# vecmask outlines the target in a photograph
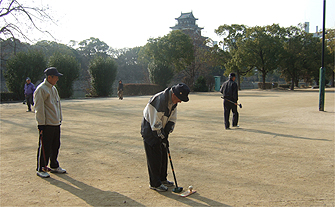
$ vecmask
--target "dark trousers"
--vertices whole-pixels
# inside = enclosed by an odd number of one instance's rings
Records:
[[[50,159],[50,168],[55,168],[59,167],[59,164],[57,160],[60,146],[60,127],[59,125],[57,126],[45,126],[45,127],[41,136],[40,134],[37,156],[37,171],[42,171],[42,167],[48,166],[48,163]]]
[[[27,105],[28,106],[28,110],[31,111],[31,105],[34,105],[33,100],[33,94],[29,94],[25,96]]]
[[[167,176],[167,153],[166,148],[162,145],[164,144],[157,144],[153,146],[151,146],[145,142],[144,143],[144,144],[147,160],[148,169],[150,182],[150,186],[153,187],[158,187],[162,184],[161,181],[165,181]]]
[[[237,126],[238,124],[239,115],[237,111],[237,105],[234,104],[228,101],[224,100],[224,104],[223,102],[224,108],[224,117],[225,127],[226,129],[230,127],[229,116],[230,118],[230,111],[232,111],[233,115],[233,126]]]

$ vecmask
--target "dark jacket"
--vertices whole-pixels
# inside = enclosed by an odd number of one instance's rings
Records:
[[[236,103],[237,103],[238,97],[238,87],[236,82],[231,79],[230,79],[226,81],[222,84],[220,91],[222,93],[224,98],[232,101]]]
[[[162,139],[167,139],[168,135],[173,131],[176,120],[176,114],[177,110],[176,108],[177,104],[173,104],[171,100],[171,95],[172,93],[171,88],[168,88],[163,91],[155,95],[150,99],[143,112],[143,118],[141,126],[141,134],[144,141],[148,144],[152,146],[156,144],[160,144],[162,141]],[[169,108],[170,105],[171,111]]]

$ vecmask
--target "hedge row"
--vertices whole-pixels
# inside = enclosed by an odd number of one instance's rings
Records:
[[[17,94],[6,92],[1,92],[0,97],[1,95],[1,103],[4,102],[13,101],[17,101],[21,99],[16,95]]]
[[[124,92],[123,94],[126,95],[131,96],[148,95],[152,95],[165,89],[161,86],[154,84],[124,84],[123,88]]]
[[[278,83],[272,83],[266,82],[265,85],[265,89],[279,88],[278,87]],[[258,83],[258,88],[263,89],[263,83],[261,82]]]

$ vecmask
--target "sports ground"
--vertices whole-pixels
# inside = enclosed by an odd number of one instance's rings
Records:
[[[334,206],[334,160],[335,90],[327,88],[325,98],[325,112],[318,111],[319,95],[317,90],[282,91],[278,90],[243,90],[239,92],[239,100],[243,107],[239,109],[240,115],[239,128],[224,130],[222,100],[219,92],[203,93],[190,93],[190,102],[178,104],[178,117],[175,130],[169,137],[171,155],[176,174],[178,185],[186,188],[191,184],[197,192],[189,197],[183,198],[171,192],[172,187],[166,192],[160,193],[149,189],[149,185],[144,148],[140,132],[142,112],[150,97],[146,96],[125,97],[121,102],[116,97],[106,98],[62,100],[63,123],[61,139],[62,143],[59,156],[60,165],[67,170],[68,174],[51,174],[50,178],[44,179],[36,176],[36,157],[38,142],[38,133],[33,113],[26,112],[26,106],[21,103],[4,103],[0,105],[1,143],[1,196],[0,206]],[[168,179],[173,181],[170,165]]]

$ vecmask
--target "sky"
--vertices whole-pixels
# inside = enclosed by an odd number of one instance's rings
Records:
[[[146,45],[148,39],[160,37],[166,35],[171,31],[170,27],[175,26],[177,22],[177,18],[183,13],[193,12],[193,15],[199,19],[195,22],[199,27],[203,27],[202,35],[210,38],[217,42],[223,39],[213,31],[221,25],[242,24],[249,26],[263,26],[267,25],[278,24],[283,27],[296,26],[300,23],[310,22],[310,32],[316,32],[316,25],[322,31],[323,19],[323,6],[324,0],[207,0],[203,1],[187,0],[171,0],[167,1],[155,0],[97,0],[93,1],[83,0],[34,0],[35,5],[50,7],[48,11],[56,22],[43,25],[43,29],[48,30],[56,39],[52,39],[49,35],[34,32],[34,41],[45,40],[56,41],[67,45],[71,39],[79,42],[92,37],[97,38],[106,43],[111,47],[116,49],[127,48]],[[326,0],[326,28],[331,28],[335,29],[335,0]]]

